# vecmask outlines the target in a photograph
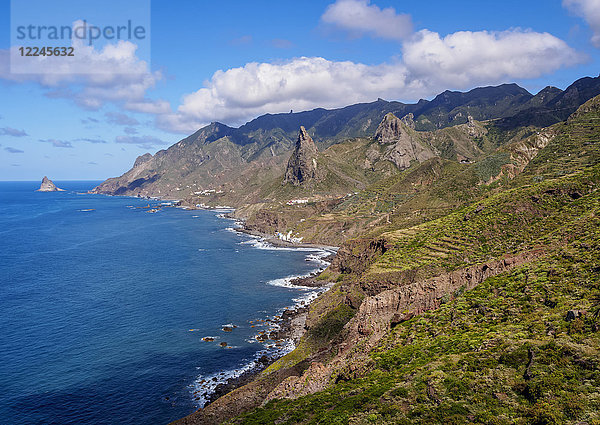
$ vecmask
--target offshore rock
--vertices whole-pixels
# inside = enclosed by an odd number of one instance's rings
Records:
[[[44,176],[40,187],[37,191],[40,192],[47,192],[64,191],[64,189],[61,189],[56,186],[47,176]]]

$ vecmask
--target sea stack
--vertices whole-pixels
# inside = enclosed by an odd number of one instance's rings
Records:
[[[47,176],[44,176],[40,188],[36,191],[41,192],[49,192],[64,191],[64,189],[61,189],[56,186]]]
[[[306,181],[315,178],[317,173],[317,163],[316,159],[318,151],[314,142],[303,126],[301,126],[295,148],[288,162],[285,174],[284,183],[291,183],[296,186],[300,185]]]

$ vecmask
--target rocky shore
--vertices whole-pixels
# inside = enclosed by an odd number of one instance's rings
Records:
[[[336,255],[338,247],[323,245],[289,241],[284,240],[273,235],[246,228],[244,221],[234,215],[234,211],[227,211],[218,215],[223,218],[236,221],[237,226],[233,230],[257,238],[263,243],[276,247],[287,248],[306,248],[325,251],[331,253],[326,256],[321,256],[317,259],[322,262],[322,266],[309,275],[289,280],[289,284],[301,288],[324,289],[316,295],[321,295],[332,282],[317,280],[317,277],[324,268],[332,262]],[[244,387],[251,388],[255,385],[261,387],[265,385],[259,382],[261,372],[292,350],[281,349],[270,352],[258,358],[253,366],[239,375],[231,378],[219,384],[209,393],[203,393],[206,400],[205,408],[220,399],[237,389]],[[270,322],[275,328],[264,334],[264,338],[260,342],[271,341],[277,342],[286,341],[296,347],[306,330],[306,323],[310,302],[303,301],[295,305],[287,308],[279,315],[277,319]],[[188,210],[195,210],[234,209],[232,208],[211,208],[194,205],[177,200],[167,200],[161,197],[144,197],[157,204],[140,207],[156,213],[163,208],[180,208]],[[190,418],[186,417],[172,423],[187,424]],[[300,373],[300,368],[297,372],[293,367],[280,373]],[[210,414],[211,418],[207,423],[216,423]],[[284,378],[280,376],[277,380]]]
[[[287,341],[296,346],[306,331],[305,325],[310,303],[304,301],[284,310],[276,321],[271,321],[277,328],[265,334],[263,341]],[[282,350],[261,356],[256,362],[255,366],[238,376],[231,378],[217,386],[211,393],[206,396],[207,400],[205,407],[229,393],[254,381],[261,372],[288,352],[290,350]],[[259,238],[263,242],[276,247],[289,248],[313,248],[317,250],[324,250],[330,252],[337,250],[337,247],[319,245],[285,241],[268,234],[246,229],[243,222],[230,214],[222,214],[223,218],[235,220],[240,227],[234,230]],[[291,279],[288,284],[304,288],[327,288],[331,282],[316,280],[321,270],[317,270],[307,276]],[[336,254],[332,252],[329,256],[319,258],[326,264],[330,264]]]
[[[328,251],[337,251],[338,247],[328,245],[307,243],[303,242],[296,242],[284,240],[273,235],[261,232],[253,229],[249,229],[244,226],[244,222],[231,214],[223,214],[224,218],[235,220],[241,227],[236,229],[238,232],[261,238],[265,242],[271,245],[278,247],[301,248],[311,248]],[[333,254],[325,259],[325,260],[333,258],[334,254]]]
[[[284,340],[291,341],[295,346],[305,332],[305,323],[308,310],[308,305],[286,310],[285,310],[279,323],[278,322],[279,329],[271,332],[268,338],[272,340]],[[257,375],[287,352],[280,352],[269,355],[264,355],[259,358],[254,367],[238,376],[230,379],[225,382],[218,385],[212,393],[207,396],[208,401],[206,405],[211,403],[232,391],[249,383],[255,379]]]

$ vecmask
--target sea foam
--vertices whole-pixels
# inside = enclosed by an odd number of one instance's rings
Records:
[[[277,251],[292,251],[307,252],[306,261],[315,264],[315,268],[306,274],[292,275],[266,281],[268,285],[291,289],[301,292],[299,296],[292,298],[294,305],[278,309],[273,316],[268,317],[260,323],[254,325],[258,327],[269,326],[269,333],[280,329],[280,319],[285,311],[294,311],[307,305],[313,301],[320,295],[330,289],[332,285],[317,287],[312,287],[297,285],[290,283],[295,279],[308,277],[328,266],[329,262],[324,259],[337,251],[335,248],[321,248],[277,246],[270,243],[264,238],[259,236],[247,234],[240,232],[243,223],[219,213],[218,217],[234,221],[233,226],[224,230],[238,234],[248,239],[237,243],[241,245],[248,245],[255,249]],[[203,407],[210,401],[218,386],[239,378],[243,375],[261,369],[264,365],[259,361],[264,355],[273,360],[293,351],[295,346],[292,340],[286,340],[278,342],[279,346],[271,340],[261,342],[256,339],[247,339],[246,343],[262,343],[264,348],[256,353],[253,358],[242,362],[235,368],[211,374],[198,376],[190,386],[194,404],[198,407]],[[222,326],[234,326],[230,324]]]

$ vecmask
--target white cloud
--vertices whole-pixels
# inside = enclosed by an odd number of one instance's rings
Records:
[[[119,125],[130,126],[139,125],[139,121],[136,119],[125,114],[117,112],[108,112],[104,114],[107,119],[108,123]]]
[[[73,140],[76,142],[78,141],[87,142],[94,144],[106,144],[107,142],[107,141],[102,139],[84,138],[81,138]]]
[[[518,30],[499,32],[458,32],[444,37],[424,29],[402,44],[403,59],[390,64],[368,65],[346,61],[337,62],[318,57],[301,57],[278,63],[249,63],[242,67],[216,72],[203,88],[184,97],[176,112],[159,116],[157,120],[159,127],[171,131],[186,133],[192,131],[209,122],[217,120],[234,126],[263,113],[273,113],[312,109],[318,107],[333,108],[360,102],[373,101],[379,97],[391,99],[412,100],[433,95],[445,89],[466,89],[485,84],[494,84],[520,79],[535,78],[563,67],[581,62],[583,57],[561,40],[549,34]]]
[[[58,148],[73,148],[73,146],[70,141],[65,141],[54,139],[46,139],[44,140],[40,139],[39,142],[49,143]]]
[[[23,137],[29,135],[23,130],[16,129],[9,127],[3,127],[5,128],[0,128],[0,135],[6,136],[19,137]]]
[[[413,28],[411,16],[407,14],[398,14],[395,9],[391,7],[382,9],[375,5],[371,5],[369,0],[338,0],[333,4],[328,6],[321,18],[325,23],[331,24],[355,34],[360,35],[365,33],[386,39],[401,40],[411,35]]]
[[[148,63],[138,58],[136,54],[137,45],[128,41],[119,41],[115,44],[107,44],[100,50],[85,44],[82,40],[74,39],[73,44],[75,55],[71,57],[44,56],[30,57],[23,63],[16,46],[9,50],[0,50],[0,78],[15,82],[35,82],[47,89],[46,96],[53,98],[65,98],[73,100],[76,104],[85,109],[96,110],[108,103],[113,103],[132,111],[146,112],[151,109],[164,111],[165,101],[154,101],[147,98],[145,94],[164,78],[160,71],[151,71]],[[9,62],[13,59],[12,68]],[[17,62],[14,58],[20,58]]]
[[[402,45],[403,60],[412,77],[425,87],[451,87],[464,88],[480,84],[486,84],[517,79],[535,78],[563,67],[583,62],[584,57],[571,48],[562,40],[550,34],[519,30],[496,32],[481,31],[477,32],[461,31],[442,37],[437,33],[426,30],[422,30]]]
[[[176,131],[185,132],[195,129],[208,122],[218,120],[233,124],[239,124],[248,119],[267,112],[287,112],[291,109],[296,110],[304,110],[316,107],[336,107],[366,100],[373,100],[385,93],[391,96],[400,96],[406,88],[405,79],[406,70],[403,64],[371,66],[349,62],[336,62],[317,57],[302,57],[279,63],[250,63],[242,67],[216,72],[203,88],[185,96],[176,113],[158,117],[158,123],[163,128]]]
[[[161,114],[170,112],[171,108],[170,103],[164,100],[154,100],[145,99],[138,101],[128,101],[123,105],[124,109],[131,111],[150,114]]]
[[[600,0],[563,0],[563,6],[579,16],[583,17],[590,26],[593,32],[592,42],[596,47],[600,47]]]

